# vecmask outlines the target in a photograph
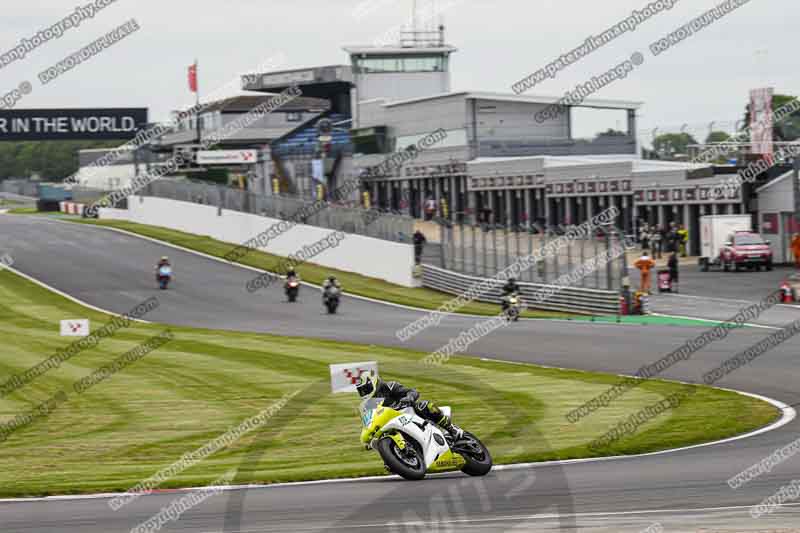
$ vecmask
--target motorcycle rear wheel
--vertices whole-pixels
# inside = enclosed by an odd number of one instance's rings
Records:
[[[406,443],[406,450],[400,450],[394,440],[386,436],[379,440],[377,446],[377,450],[386,464],[390,471],[408,480],[414,481],[423,479],[426,473],[426,469],[423,456],[415,442],[409,439],[405,439]]]

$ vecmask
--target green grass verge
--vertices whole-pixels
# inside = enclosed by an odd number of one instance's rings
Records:
[[[296,268],[303,280],[320,285],[331,274],[336,275],[348,293],[419,308],[435,310],[454,296],[425,288],[407,288],[382,280],[333,269],[311,263],[305,263]],[[166,228],[139,224],[125,221],[100,221],[88,219],[75,219],[76,222],[121,229],[222,258],[234,248],[232,244],[213,239],[207,236],[200,236]],[[272,272],[276,271],[286,258],[260,251],[252,251],[237,262],[250,266]],[[490,316],[499,314],[499,306],[477,302],[472,302],[459,309],[459,313]],[[522,316],[530,318],[565,318],[573,315],[554,311],[527,310]]]
[[[481,436],[499,463],[636,453],[720,439],[763,426],[779,417],[778,411],[767,403],[729,392],[704,387],[674,410],[667,411],[608,448],[591,452],[586,444],[634,412],[682,388],[679,384],[652,380],[575,424],[566,423],[565,414],[618,380],[611,375],[544,368],[458,357],[431,371],[416,363],[424,354],[406,350],[300,338],[173,327],[173,340],[83,393],[73,391],[74,383],[165,329],[163,325],[135,323],[77,355],[0,400],[0,422],[6,423],[63,389],[69,398],[50,414],[14,431],[0,446],[0,496],[17,496],[126,490],[270,406],[285,394],[300,391],[287,406],[256,430],[167,481],[160,488],[197,486],[209,483],[231,468],[239,468],[236,483],[290,481],[378,474],[384,472],[378,455],[363,451],[358,439],[360,428],[353,394],[330,394],[329,363],[378,360],[383,378],[395,379],[418,388],[423,396],[452,406],[457,423]],[[0,376],[18,375],[70,343],[57,333],[60,319],[86,317],[96,332],[110,317],[87,309],[5,270],[0,273]]]
[[[9,209],[7,213],[10,214],[26,215],[39,213],[38,208],[36,207],[21,207]]]

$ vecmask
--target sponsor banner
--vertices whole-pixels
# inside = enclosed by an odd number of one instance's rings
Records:
[[[60,212],[67,214],[78,215],[83,215],[85,204],[66,201],[62,202],[59,202],[59,206]]]
[[[89,319],[72,319],[68,320],[60,320],[60,335],[70,337],[87,337],[90,333],[90,323]]]
[[[0,110],[0,141],[43,140],[129,140],[135,137],[140,128],[145,128],[148,121],[148,108],[97,108],[95,109],[20,109]]]
[[[355,385],[358,379],[361,375],[366,373],[376,377],[378,376],[378,366],[376,361],[369,362],[336,364],[330,364],[331,383],[332,393],[350,393],[357,392]]]
[[[230,164],[255,164],[259,158],[256,150],[216,150],[212,151],[197,151],[197,165]]]

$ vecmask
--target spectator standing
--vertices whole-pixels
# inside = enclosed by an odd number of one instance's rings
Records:
[[[797,269],[800,270],[800,233],[795,233],[793,239],[791,243],[791,247],[794,255],[795,263]]]
[[[642,251],[646,251],[646,250],[650,249],[650,240],[651,238],[649,225],[646,223],[641,227],[640,234],[640,242]]]
[[[655,261],[649,256],[648,256],[646,251],[643,251],[642,255],[634,264],[635,267],[640,270],[640,292],[650,294],[650,285],[651,271],[655,266]]]
[[[425,202],[425,220],[432,220],[435,214],[436,210],[436,201],[432,196],[428,196]]]
[[[672,285],[672,291],[678,293],[678,276],[679,278],[678,267],[679,263],[677,253],[676,251],[673,251],[670,256],[668,260],[667,266],[669,271]]]
[[[687,257],[688,232],[682,223],[677,231],[679,242],[679,249],[682,257]]]
[[[653,258],[661,258],[662,248],[663,228],[657,226],[652,233],[650,240],[651,242],[651,251]]]
[[[677,226],[674,222],[670,224],[670,229],[667,234],[666,239],[666,252],[671,253],[677,252],[678,248],[679,237],[677,231]]]
[[[416,230],[413,236],[414,251],[415,257],[415,263],[420,265],[424,246],[427,241],[424,235],[420,230]]]

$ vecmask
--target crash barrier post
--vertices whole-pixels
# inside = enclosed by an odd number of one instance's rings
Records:
[[[533,308],[546,310],[615,315],[619,313],[619,291],[590,289],[578,287],[559,287],[545,284],[522,282],[519,283],[521,300]],[[482,282],[486,279],[423,264],[422,286],[450,294],[458,295],[466,293],[469,288]],[[503,281],[495,280],[491,290],[478,297],[478,301],[500,305],[502,300],[502,289]],[[546,294],[549,296],[534,304],[538,294]]]

